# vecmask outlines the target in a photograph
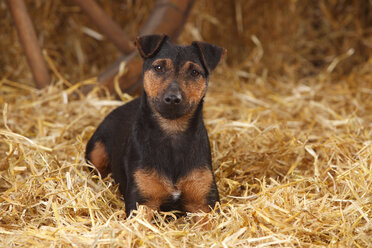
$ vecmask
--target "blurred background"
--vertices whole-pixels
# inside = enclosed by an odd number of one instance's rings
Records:
[[[372,29],[371,0],[304,0],[300,1],[292,0],[242,0],[224,1],[196,0],[192,10],[178,42],[182,44],[188,44],[194,40],[202,40],[228,48],[228,54],[225,65],[244,81],[249,81],[253,75],[263,75],[268,79],[280,77],[290,78],[296,81],[327,71],[334,77],[343,77],[359,66],[368,64],[372,45]],[[120,51],[100,33],[88,17],[72,0],[25,0],[26,4],[38,37],[43,52],[49,56],[48,68],[53,63],[63,77],[72,83],[98,76],[121,55]],[[9,11],[4,1],[0,1],[0,77],[27,84],[33,84],[32,75],[28,66]],[[96,1],[110,17],[117,22],[133,41],[149,16],[155,4],[155,0],[100,0]],[[51,74],[53,83],[57,80],[56,74]]]

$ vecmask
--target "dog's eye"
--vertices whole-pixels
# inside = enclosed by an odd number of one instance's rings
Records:
[[[192,70],[191,73],[192,76],[195,77],[199,76],[200,74],[200,72],[196,70]]]
[[[164,70],[165,70],[163,66],[159,65],[155,65],[154,68],[155,71],[158,72],[164,72]]]

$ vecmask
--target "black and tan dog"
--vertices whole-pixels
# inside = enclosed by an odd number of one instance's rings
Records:
[[[186,212],[209,211],[219,200],[218,192],[212,170],[210,145],[202,114],[203,100],[208,84],[209,75],[218,64],[225,53],[225,49],[203,42],[194,42],[189,46],[182,46],[171,44],[166,35],[150,35],[137,38],[136,45],[141,56],[144,60],[143,67],[143,77],[144,89],[142,97],[136,99],[116,109],[105,118],[87,144],[86,157],[98,170],[101,174],[105,175],[111,172],[125,200],[127,217],[135,209],[137,203],[147,205],[150,209],[166,211],[175,210]]]

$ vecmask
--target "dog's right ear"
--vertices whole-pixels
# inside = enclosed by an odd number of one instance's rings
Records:
[[[163,34],[161,35],[156,34],[152,35],[147,35],[141,36],[136,38],[135,44],[142,58],[147,59],[145,58],[150,58],[155,55],[160,49],[162,45],[168,38],[168,36]]]
[[[226,54],[226,49],[223,48],[206,42],[196,41],[195,41],[191,44],[196,47],[197,47],[199,51],[201,56],[202,62],[209,73],[211,73],[215,68],[223,59]]]

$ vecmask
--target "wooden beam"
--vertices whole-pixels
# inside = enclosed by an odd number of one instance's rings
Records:
[[[192,7],[194,3],[194,0],[158,0],[155,5],[154,9],[151,14],[149,18],[140,31],[139,35],[144,35],[156,33],[164,33],[168,35],[174,41],[176,41],[183,28],[184,25],[188,17]]]
[[[32,22],[28,14],[27,9],[23,0],[6,0],[7,5],[11,13],[22,45],[26,55],[27,60],[32,72],[37,88],[42,88],[48,86],[50,83],[50,78],[48,70],[42,54]]]
[[[131,41],[120,27],[104,12],[94,0],[74,0],[80,7],[88,16],[97,27],[101,33],[103,33],[122,53],[126,54],[130,54],[134,50],[134,46]]]

